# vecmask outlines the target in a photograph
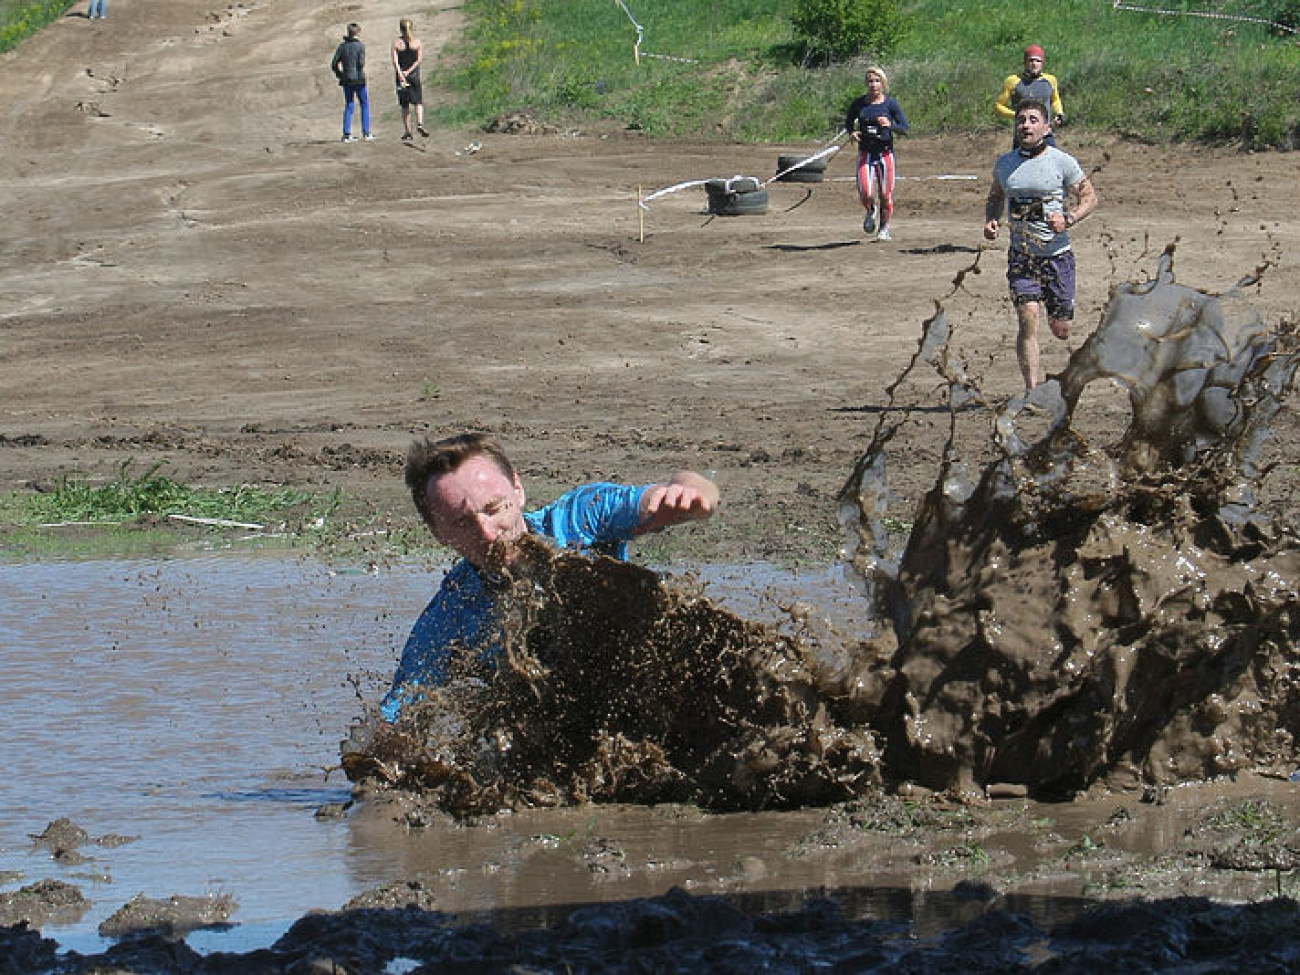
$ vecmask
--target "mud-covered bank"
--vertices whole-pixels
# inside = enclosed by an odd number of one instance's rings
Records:
[[[408,879],[375,887],[337,907],[303,916],[273,943],[247,950],[222,947],[221,937],[239,938],[238,896],[134,898],[104,924],[113,944],[99,951],[69,952],[35,931],[81,894],[74,885],[48,885],[0,901],[0,972],[378,972],[399,958],[404,970],[434,971],[806,971],[1093,971],[1109,966],[1125,971],[1292,971],[1300,948],[1294,873],[1300,805],[1293,782],[1242,777],[1240,782],[1186,787],[1135,799],[1086,799],[1053,807],[1014,799],[978,805],[877,795],[817,812],[711,815],[685,807],[600,807],[598,812],[543,810],[487,816],[468,824],[443,816],[414,831],[396,821],[414,808],[395,794],[353,810],[351,816],[429,852],[427,868],[411,862]],[[476,873],[500,886],[496,910],[473,910]],[[566,873],[591,877],[585,898],[556,898]],[[112,861],[112,851],[87,838],[79,847]],[[747,856],[717,855],[725,835]],[[210,932],[200,949],[190,947],[197,930]]]
[[[963,971],[979,972],[1188,971],[1220,970],[1286,974],[1300,962],[1300,905],[1289,899],[1243,906],[1224,905],[1202,898],[1104,906],[1046,931],[1015,911],[993,910],[932,939],[916,940],[902,922],[848,920],[834,898],[816,898],[795,912],[751,914],[724,898],[673,891],[660,897],[574,909],[566,920],[550,928],[512,933],[498,925],[450,925],[442,915],[415,907],[355,909],[303,918],[271,948],[240,954],[196,954],[181,940],[157,934],[141,935],[98,955],[59,954],[55,943],[21,927],[0,930],[0,973],[156,972],[237,973],[317,972],[372,974],[398,962],[403,972],[679,972],[826,971],[840,973]]]

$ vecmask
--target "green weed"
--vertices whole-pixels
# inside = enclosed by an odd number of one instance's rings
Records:
[[[0,0],[0,53],[11,49],[32,34],[65,14],[72,4],[70,0]]]
[[[628,4],[642,33],[618,4],[598,0],[547,3],[537,0],[466,0],[471,27],[459,49],[444,54],[447,76],[463,98],[443,113],[450,124],[484,123],[505,111],[528,107],[556,124],[608,120],[658,136],[719,138],[753,142],[827,140],[837,132],[849,100],[862,91],[866,55],[809,68],[791,19],[797,0],[661,0]],[[1300,62],[1296,36],[1257,23],[1131,12],[1091,0],[990,0],[980,3],[901,0],[898,45],[885,61],[892,87],[918,135],[1008,128],[992,109],[1004,77],[1019,70],[1023,46],[1034,41],[1047,49],[1047,68],[1059,81],[1069,127],[1109,132],[1155,141],[1195,141],[1255,148],[1300,146]],[[1217,14],[1269,17],[1283,7],[1260,0],[1220,0],[1212,5]],[[1209,3],[1190,2],[1188,10],[1209,10]]]
[[[80,522],[93,523],[116,523],[151,516],[183,515],[193,517],[249,522],[291,509],[311,506],[314,517],[322,517],[338,505],[337,496],[322,497],[291,489],[268,489],[247,485],[224,488],[197,488],[178,483],[159,473],[164,463],[155,464],[138,475],[133,473],[134,462],[129,459],[121,464],[114,479],[100,483],[81,475],[65,476],[47,490],[16,496],[8,507],[13,521],[28,527],[43,524]]]

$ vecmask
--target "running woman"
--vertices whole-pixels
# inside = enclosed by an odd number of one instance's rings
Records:
[[[846,114],[845,127],[859,147],[857,166],[857,186],[861,202],[867,211],[863,223],[863,232],[870,234],[875,231],[878,240],[891,240],[889,225],[893,210],[893,191],[896,175],[896,167],[893,149],[894,135],[909,132],[909,125],[900,105],[888,92],[888,78],[882,67],[872,65],[865,72],[866,93],[853,100]],[[875,212],[879,204],[879,219]]]

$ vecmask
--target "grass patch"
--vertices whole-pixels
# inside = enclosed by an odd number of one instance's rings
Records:
[[[29,526],[76,522],[93,523],[118,523],[143,517],[172,515],[250,523],[285,513],[291,510],[320,509],[322,517],[337,507],[337,496],[325,498],[305,492],[287,489],[268,489],[246,485],[224,488],[199,488],[181,484],[159,473],[166,463],[157,463],[137,475],[132,472],[134,461],[128,460],[121,464],[114,479],[100,484],[80,475],[65,476],[50,489],[16,497],[15,513]]]
[[[1295,34],[1231,17],[1286,20],[1286,3],[1267,0],[1190,0],[1174,5],[1187,14],[1214,12],[1218,18],[1130,12],[1093,0],[991,0],[979,3],[944,0],[903,0],[904,32],[898,47],[885,61],[892,87],[918,134],[1010,129],[992,110],[1004,77],[1020,69],[1022,47],[1034,41],[1047,49],[1047,70],[1059,80],[1069,126],[1151,140],[1284,148],[1300,148],[1300,42]],[[807,66],[789,19],[793,0],[667,0],[627,2],[633,18],[609,0],[466,0],[469,28],[463,41],[443,54],[444,74],[462,97],[456,106],[440,113],[450,124],[482,124],[504,112],[527,108],[561,126],[610,120],[658,136],[726,139],[748,142],[827,140],[837,132],[847,103],[862,90],[862,74],[872,52],[828,66]]]
[[[1204,829],[1215,832],[1228,832],[1240,834],[1245,842],[1258,845],[1272,844],[1291,835],[1295,830],[1277,807],[1264,798],[1249,798],[1226,803],[1203,820]]]
[[[46,489],[0,497],[0,549],[10,556],[26,557],[37,554],[71,557],[112,553],[159,553],[195,537],[208,540],[234,529],[261,533],[252,537],[260,544],[293,545],[309,535],[315,543],[338,548],[340,536],[356,527],[340,518],[343,499],[338,492],[323,494],[284,488],[268,488],[249,485],[216,488],[188,486],[163,475],[161,462],[137,473],[128,459],[110,481],[97,480],[81,475],[68,475]]]
[[[72,4],[70,0],[0,0],[0,53],[10,50],[32,34],[65,14]]]

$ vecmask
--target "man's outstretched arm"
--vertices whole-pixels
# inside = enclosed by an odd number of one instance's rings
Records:
[[[633,534],[638,535],[690,521],[707,519],[714,513],[720,497],[717,485],[709,479],[692,471],[678,471],[667,481],[651,485],[641,496],[639,507],[641,521]]]

